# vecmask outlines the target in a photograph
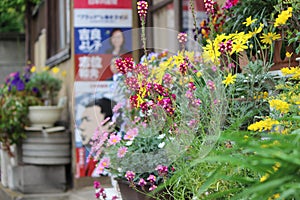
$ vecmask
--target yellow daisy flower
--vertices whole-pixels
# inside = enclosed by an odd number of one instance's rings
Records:
[[[230,72],[226,78],[224,78],[226,79],[221,82],[226,85],[226,87],[230,84],[234,84],[235,80],[236,80],[236,76],[238,75],[234,74],[236,75],[232,75]]]
[[[273,41],[281,38],[282,37],[278,34],[276,34],[274,33],[270,32],[266,34],[264,32],[262,35],[260,38],[261,38],[261,42],[265,44],[272,44]]]
[[[257,19],[253,19],[253,21],[251,16],[247,18],[245,22],[243,22],[244,25],[245,23],[247,27],[254,23],[256,20],[257,22]]]

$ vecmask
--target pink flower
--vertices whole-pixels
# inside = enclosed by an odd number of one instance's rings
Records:
[[[157,170],[159,175],[162,176],[166,176],[168,173],[168,167],[167,166],[159,165],[156,167],[156,171]]]
[[[152,183],[154,183],[156,181],[156,177],[155,176],[151,174],[152,175],[148,175],[150,176],[146,179]]]
[[[118,103],[113,107],[112,111],[115,113],[119,111],[123,106],[123,104],[124,103],[120,102]]]
[[[138,185],[142,187],[146,185],[146,181],[142,178],[141,178],[138,183]]]
[[[119,198],[117,196],[113,196],[112,199],[113,200],[117,200]]]
[[[126,147],[120,147],[118,150],[118,155],[117,153],[118,158],[120,158],[124,157],[128,150],[128,148]]]
[[[110,159],[107,157],[105,157],[101,159],[99,165],[101,166],[99,167],[108,168],[110,165]]]
[[[101,165],[99,163],[96,167],[95,172],[98,174],[102,174],[104,171],[104,167]]]
[[[185,33],[179,33],[177,37],[178,40],[180,44],[185,44],[187,41],[187,34]]]
[[[228,66],[229,70],[230,69],[235,67],[235,64],[233,63],[229,63]]]
[[[97,189],[101,187],[101,185],[99,181],[94,181],[94,188]]]
[[[157,186],[153,184],[149,189],[149,191],[152,191],[156,189],[157,187]]]
[[[98,199],[100,198],[100,193],[98,192],[95,193],[95,198]]]
[[[207,86],[211,89],[209,90],[213,90],[211,91],[215,90],[215,85],[213,81],[212,80],[208,80],[207,82]]]
[[[189,121],[188,124],[189,127],[193,127],[197,124],[197,120],[193,119]]]
[[[194,90],[196,90],[196,87],[194,83],[193,82],[189,82],[188,85],[189,89],[193,91]]]
[[[129,129],[124,137],[125,140],[133,140],[138,134],[138,128],[131,128],[133,129]]]
[[[215,66],[216,65],[212,66],[212,71],[215,72],[217,71],[217,67]]]
[[[127,171],[125,175],[125,177],[126,177],[128,181],[133,181],[134,177],[135,177],[135,173],[132,171]]]
[[[110,145],[115,145],[120,142],[121,138],[120,136],[113,134],[112,134],[109,139],[108,142]]]
[[[164,84],[171,84],[172,82],[172,76],[171,75],[167,73],[167,75],[166,73],[163,77]]]

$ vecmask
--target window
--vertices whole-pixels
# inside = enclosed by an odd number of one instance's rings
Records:
[[[70,4],[70,0],[47,0],[47,54],[47,58],[46,65],[51,66],[58,64],[67,59],[70,58]]]

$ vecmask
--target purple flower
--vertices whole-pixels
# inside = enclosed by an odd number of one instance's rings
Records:
[[[148,175],[150,176],[146,179],[152,183],[154,183],[156,181],[156,177],[155,176],[151,174],[152,175]]]
[[[23,80],[21,78],[19,74],[19,72],[17,72],[13,78],[11,80],[9,87],[9,92],[12,88],[13,87],[14,87],[18,90],[16,91],[21,91],[25,89],[25,84]]]
[[[138,185],[142,187],[146,185],[146,181],[142,178],[141,178],[138,183]]]
[[[135,173],[132,171],[127,171],[125,175],[126,179],[129,181],[133,181],[134,177],[135,177]]]

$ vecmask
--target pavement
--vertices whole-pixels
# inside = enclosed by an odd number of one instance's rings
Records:
[[[11,190],[5,187],[0,183],[0,200],[96,200],[95,195],[95,190],[92,186],[90,187],[86,187],[79,189],[75,190],[71,190],[64,192],[60,193],[56,193],[32,194],[24,194],[17,191]],[[106,193],[108,197],[107,200],[111,200],[112,196],[116,195],[119,197],[118,200],[122,200],[121,197],[120,193],[116,190],[117,189],[112,187],[110,188],[105,188]]]

